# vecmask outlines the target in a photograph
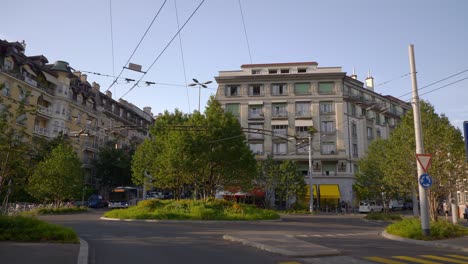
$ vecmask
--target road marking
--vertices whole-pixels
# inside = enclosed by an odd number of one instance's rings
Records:
[[[405,263],[397,261],[386,259],[379,257],[365,257],[365,259],[371,260],[376,262],[388,264],[405,264]]]
[[[456,258],[460,258],[463,259],[468,260],[468,257],[467,256],[455,255],[445,255],[447,256]]]
[[[421,255],[422,257],[434,259],[439,260],[446,261],[444,262],[456,263],[467,264],[468,262],[460,260],[454,259],[452,259],[444,257],[429,255]]]
[[[440,262],[435,262],[427,260],[420,259],[406,256],[393,256],[393,258],[402,259],[402,260],[406,260],[418,263],[427,264],[440,264]]]
[[[297,235],[289,236],[288,234],[288,237],[324,237],[335,237],[352,236],[361,236],[373,234],[377,234],[374,232],[365,232],[361,233],[357,233],[339,234],[326,234],[320,235],[316,234],[306,235]]]
[[[291,262],[279,262],[279,264],[300,264],[300,262],[296,262],[295,261]]]

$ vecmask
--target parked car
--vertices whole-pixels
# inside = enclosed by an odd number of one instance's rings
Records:
[[[400,210],[402,210],[404,206],[404,204],[402,200],[391,200],[390,202],[389,209],[393,211]]]
[[[359,212],[362,213],[378,212],[382,212],[383,210],[383,206],[380,204],[374,201],[361,201],[359,205]]]
[[[91,195],[88,200],[87,204],[89,208],[103,208],[108,206],[108,202],[104,200],[102,196],[98,195]]]

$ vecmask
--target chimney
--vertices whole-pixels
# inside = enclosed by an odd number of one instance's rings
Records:
[[[98,83],[94,82],[93,81],[92,86],[93,90],[98,91],[100,91],[100,85]]]
[[[81,79],[81,72],[79,71],[74,71],[73,74],[77,77]]]
[[[365,81],[366,83],[366,88],[372,91],[374,91],[374,78],[370,76],[370,71],[368,71],[368,75]]]
[[[85,83],[87,82],[87,75],[86,74],[82,74],[80,78],[81,81]]]
[[[355,73],[355,68],[353,68],[353,72],[351,76],[350,77],[354,79],[357,79],[357,75]]]
[[[111,99],[112,97],[112,95],[111,90],[110,92],[109,90],[105,92],[106,96],[110,97]]]
[[[22,45],[23,49],[22,53],[24,54],[25,53],[26,45],[25,41],[23,39],[22,42],[20,44]]]
[[[143,106],[143,111],[151,116],[152,116],[152,111],[151,113],[152,108],[148,106],[144,107]]]

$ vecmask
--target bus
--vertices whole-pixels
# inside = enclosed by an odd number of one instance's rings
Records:
[[[124,186],[126,187],[117,187],[111,190],[110,194],[109,195],[109,203],[108,207],[111,208],[127,208],[130,206],[136,205],[137,203],[140,199],[140,192],[138,188],[136,187],[130,187]]]

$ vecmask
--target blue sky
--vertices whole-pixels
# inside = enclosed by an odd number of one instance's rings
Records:
[[[350,74],[355,67],[359,80],[364,80],[369,69],[377,84],[391,80],[388,84],[376,86],[376,92],[410,100],[410,95],[400,96],[411,91],[411,77],[398,78],[409,72],[408,45],[414,43],[419,88],[468,69],[468,1],[454,0],[416,0],[412,1],[400,0],[387,1],[361,0],[352,1],[344,0],[319,1],[303,0],[241,0],[252,60],[253,63],[316,61],[322,67],[340,66]],[[29,1],[23,0],[3,0],[2,5],[2,23],[0,27],[0,39],[11,41],[25,40],[27,44],[26,55],[45,55],[50,61],[65,60],[75,69],[111,75],[119,73],[164,0],[112,1],[112,17],[114,60],[112,56],[110,0],[61,1],[57,0]],[[238,0],[206,0],[181,33],[181,38],[186,74],[185,79],[180,45],[177,37],[142,80],[176,85],[138,86],[123,98],[140,107],[151,106],[155,114],[177,108],[187,113],[198,108],[198,89],[182,87],[193,78],[203,81],[213,80],[220,70],[238,70],[241,64],[249,64],[250,60]],[[144,71],[148,68],[178,30],[174,0],[168,0],[166,4],[131,61],[142,65]],[[460,127],[463,121],[468,119],[468,79],[421,96],[433,104],[438,113],[445,113],[454,125]],[[176,0],[180,26],[185,21],[202,0]],[[111,88],[115,98],[119,98],[133,85],[121,81]],[[88,80],[100,83],[103,91],[113,82],[112,78],[88,74]],[[421,90],[420,94],[467,77],[468,71],[446,81]],[[210,95],[215,93],[217,83],[213,82],[201,95],[202,109]],[[142,75],[126,70],[121,76],[138,80]]]

